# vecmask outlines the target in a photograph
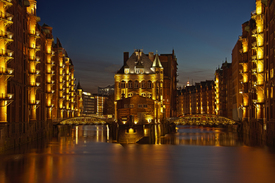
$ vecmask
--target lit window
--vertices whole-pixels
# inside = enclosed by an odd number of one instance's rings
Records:
[[[133,86],[132,81],[129,81],[128,84],[128,88],[130,88],[130,90]]]
[[[125,88],[125,81],[122,81],[120,84],[120,88]]]
[[[139,82],[137,81],[135,81],[134,86],[134,88],[139,88]]]
[[[151,89],[152,85],[152,83],[153,82],[149,81],[147,83],[147,88],[150,89]]]
[[[142,88],[145,89],[146,88],[146,84],[145,81],[142,81]]]
[[[124,70],[125,74],[129,74],[129,68],[125,68]]]

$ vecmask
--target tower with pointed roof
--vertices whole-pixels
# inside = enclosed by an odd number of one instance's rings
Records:
[[[147,55],[143,53],[143,50],[135,50],[133,54],[128,58],[124,58],[124,63],[120,70],[115,74],[115,117],[116,121],[120,124],[134,123],[137,124],[156,123],[160,123],[164,116],[163,93],[163,68],[159,58],[158,54],[155,55],[155,59],[152,62]],[[127,56],[129,54],[123,54]]]

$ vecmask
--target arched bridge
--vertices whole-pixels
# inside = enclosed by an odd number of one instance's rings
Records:
[[[177,125],[211,125],[209,126],[216,125],[232,125],[237,123],[235,121],[225,117],[209,114],[195,114],[193,115],[187,115],[183,117],[171,118],[169,119],[170,123],[174,123]]]
[[[68,125],[89,125],[87,124],[91,125],[106,124],[112,121],[112,119],[108,119],[103,117],[93,116],[83,116],[81,117],[77,117],[71,118],[60,120],[60,121],[55,123],[55,124]]]

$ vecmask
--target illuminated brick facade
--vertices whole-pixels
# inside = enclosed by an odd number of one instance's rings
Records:
[[[242,43],[239,39],[232,50],[232,88],[229,88],[229,91],[232,92],[232,119],[236,121],[240,121],[242,118],[242,96],[240,92],[242,88],[242,83],[241,85],[242,80],[242,76],[240,72],[241,67],[242,68],[241,64],[240,64],[242,59],[242,55],[240,51],[242,47]]]
[[[165,88],[165,84],[170,86],[170,83],[164,81],[164,72],[168,73],[163,66],[158,54],[149,53],[149,55],[145,55],[141,50],[136,50],[128,59],[128,53],[124,53],[124,63],[123,67],[119,70],[115,76],[115,120],[122,124],[131,123],[159,123],[166,116],[170,116],[171,112],[171,102],[177,99],[170,100],[170,95],[172,95],[170,88],[167,90],[163,88]],[[172,81],[176,83],[176,79],[174,76]],[[169,67],[167,63],[167,69]]]
[[[0,0],[0,9],[2,17],[0,20],[0,45],[2,52],[0,56],[0,65],[1,69],[0,84],[0,89],[1,93],[0,100],[0,122],[8,125],[9,130],[12,125],[12,132],[17,130],[21,132],[25,131],[26,127],[30,122],[34,124],[35,129],[39,128],[46,124],[46,121],[63,118],[73,117],[75,114],[80,115],[75,104],[77,100],[74,81],[74,69],[71,61],[65,54],[62,67],[57,57],[59,56],[61,48],[57,46],[59,40],[55,45],[52,33],[52,27],[45,24],[41,26],[37,23],[41,20],[36,14],[37,2],[34,0],[19,1],[5,0]],[[63,114],[58,110],[60,100],[57,95],[61,93],[60,83],[63,83],[62,93],[64,97],[62,106]],[[60,74],[61,67],[63,72],[61,79]],[[63,104],[65,107],[63,110]]]
[[[242,65],[240,72],[243,76],[241,80],[242,88],[240,91],[243,97],[242,103],[241,105],[243,113],[243,120],[253,121],[254,120],[264,120],[265,94],[265,81],[267,76],[264,72],[266,59],[265,54],[265,42],[269,41],[265,39],[265,16],[264,14],[265,10],[265,6],[261,0],[256,0],[256,10],[252,12],[250,21],[246,22],[242,26],[242,36],[240,36],[240,40],[242,43],[242,47],[240,50],[242,57],[240,64]]]
[[[216,94],[215,103],[216,107],[215,108],[215,114],[217,115],[226,117],[232,119],[232,64],[226,62],[222,64],[222,67],[216,70],[215,73],[215,96]]]
[[[214,81],[208,80],[203,82],[197,83],[192,86],[187,86],[182,89],[178,90],[177,105],[177,116],[182,116],[190,114],[215,114],[215,88]]]

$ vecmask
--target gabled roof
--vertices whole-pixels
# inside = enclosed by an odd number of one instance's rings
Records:
[[[153,63],[152,67],[158,68],[162,68],[162,65],[159,58],[158,54],[157,53]]]
[[[152,65],[152,61],[150,60],[148,56],[143,53],[142,50],[135,50],[135,51],[130,57],[124,64],[117,73],[118,74],[124,74],[124,68],[129,68],[129,73],[135,73],[135,69],[138,68],[142,68],[144,69],[144,73],[149,74],[154,73],[151,69]]]
[[[59,39],[60,38],[57,38],[57,42],[55,43],[59,46],[57,47],[61,47],[62,49],[62,45]]]
[[[80,86],[80,81],[78,81],[77,89],[82,89],[81,84]]]

